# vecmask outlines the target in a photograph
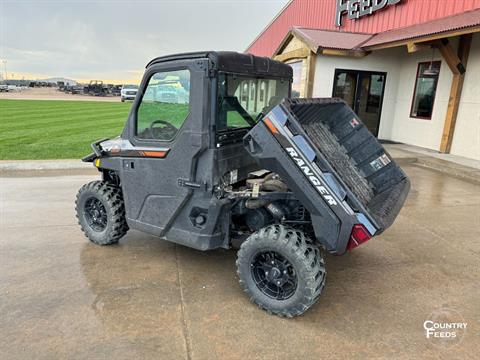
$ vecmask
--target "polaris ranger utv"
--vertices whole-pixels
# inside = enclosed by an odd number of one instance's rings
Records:
[[[240,244],[236,264],[241,285],[252,301],[269,312],[288,317],[300,315],[313,305],[320,295],[325,284],[324,252],[341,255],[379,234],[391,225],[401,208],[409,190],[409,180],[351,109],[340,99],[290,99],[292,70],[288,65],[266,58],[230,52],[198,52],[159,57],[149,63],[123,132],[119,138],[92,143],[93,152],[82,160],[95,164],[103,179],[84,185],[77,194],[76,211],[80,226],[89,240],[100,245],[116,244],[130,227],[199,250],[232,247],[233,239]]]

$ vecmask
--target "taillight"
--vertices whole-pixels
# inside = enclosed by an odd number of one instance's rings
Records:
[[[372,237],[365,227],[364,226],[360,224],[355,224],[357,225],[354,225],[351,233],[349,242],[347,246],[347,250],[351,250],[355,248],[365,242],[371,239]]]

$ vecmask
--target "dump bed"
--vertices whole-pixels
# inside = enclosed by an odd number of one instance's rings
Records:
[[[336,218],[336,225],[330,224],[330,228],[338,227],[338,241],[323,239],[331,252],[344,252],[353,225],[358,223],[363,225],[372,236],[383,231],[392,224],[404,203],[410,187],[409,181],[406,175],[348,105],[342,99],[327,99],[291,99],[285,100],[264,117],[262,122],[253,128],[245,139],[245,145],[261,165],[274,171],[278,171],[302,202],[308,202],[307,208],[316,214],[312,219],[317,237],[321,237],[317,232],[325,231],[326,218]],[[319,202],[327,203],[328,209],[318,209]],[[316,226],[315,218],[322,223],[323,230]],[[313,194],[305,185],[316,190]],[[309,184],[301,183],[306,178]],[[287,156],[280,156],[283,151]]]

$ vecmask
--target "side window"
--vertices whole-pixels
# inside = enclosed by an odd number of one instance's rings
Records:
[[[190,72],[187,70],[177,70],[155,73],[150,79],[137,112],[136,134],[138,138],[144,139],[168,141],[173,139],[187,117],[189,113],[190,81]]]

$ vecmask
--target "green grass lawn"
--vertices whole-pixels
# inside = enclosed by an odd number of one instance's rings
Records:
[[[91,152],[90,143],[103,138],[111,138],[120,134],[123,128],[132,103],[110,102],[46,100],[14,100],[0,99],[0,160],[47,159],[76,159],[81,158]],[[168,120],[179,129],[188,114],[188,105],[180,104],[155,104],[143,103],[139,111],[139,126],[141,130],[149,126],[152,120],[159,119]],[[230,110],[228,117],[228,127],[243,127],[249,124],[237,113]]]
[[[90,144],[94,141],[102,138],[118,136],[122,130],[132,103],[113,102],[34,100],[12,100],[0,99],[0,160],[21,159],[53,159],[80,158],[91,152]]]

